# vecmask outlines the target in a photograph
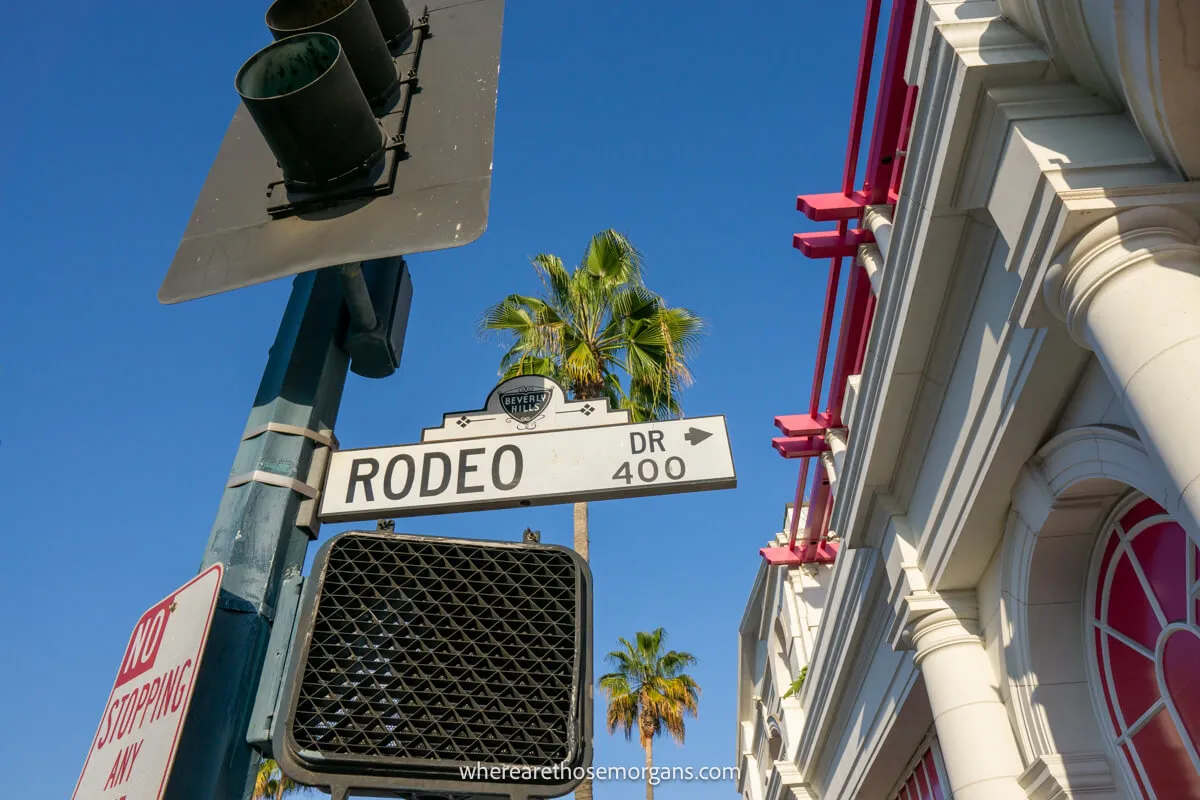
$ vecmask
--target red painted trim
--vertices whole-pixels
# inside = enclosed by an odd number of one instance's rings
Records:
[[[820,545],[824,543],[828,532],[833,509],[832,494],[826,482],[820,489],[824,489],[825,500],[818,528],[812,530],[805,552],[806,560],[816,560]],[[817,499],[821,499],[821,493],[817,492]]]
[[[892,170],[909,90],[902,78],[907,58],[907,51],[915,13],[915,3],[911,1],[895,0],[892,7],[882,69],[870,146],[868,154],[863,191],[869,202],[873,204],[885,202],[892,177]]]
[[[819,435],[823,434],[825,430],[829,428],[828,419],[825,415],[794,414],[775,416],[774,424],[788,437]]]
[[[826,297],[823,308],[817,355],[810,398],[809,415],[816,416],[818,412],[834,312],[836,304],[841,266],[841,258],[834,258],[831,264],[827,280]],[[838,231],[844,231],[847,223],[840,222]]]
[[[874,242],[874,234],[866,229],[853,229],[848,231],[799,233],[793,235],[793,246],[798,249],[807,257],[815,259],[845,257],[856,257],[859,245]],[[840,225],[845,226],[845,220]]]
[[[760,555],[772,566],[786,565],[787,566],[794,566],[802,564],[802,554],[797,550],[792,547],[764,547],[759,550]]]
[[[854,190],[864,126],[873,55],[880,21],[881,0],[867,0],[841,189],[840,193],[800,195],[796,208],[815,221],[837,221],[836,230],[794,235],[793,245],[809,258],[831,258],[808,414],[779,416],[775,422],[787,436],[772,442],[784,456],[804,458],[798,482],[789,546],[794,546],[797,536],[797,523],[805,494],[809,453],[799,442],[818,436],[817,424],[839,425],[847,376],[861,373],[876,303],[863,270],[857,269],[850,279],[832,372],[829,403],[822,416],[820,409],[833,320],[836,316],[842,257],[856,257],[858,245],[874,240],[869,231],[849,228],[849,221],[859,219],[864,204],[895,203],[898,198],[908,140],[916,107],[917,89],[904,84],[903,75],[917,0],[894,0],[889,23],[862,192]],[[822,553],[832,504],[828,502],[828,487],[819,483],[810,492],[805,558],[813,546]]]
[[[789,537],[788,548],[794,548],[798,533],[798,525],[803,504],[808,473],[810,466],[810,459],[802,459],[797,482],[797,488],[794,500],[793,512],[789,527]]]
[[[853,358],[853,364],[849,374],[854,375],[861,374],[865,361],[865,357],[871,329],[877,304],[877,299],[874,293],[870,293],[867,299],[866,308],[861,324],[861,330],[858,349]]]
[[[908,86],[902,117],[903,120],[896,146],[897,154],[892,168],[888,194],[890,203],[895,203],[898,196],[907,154],[907,147],[911,134],[912,119],[915,112],[918,93],[918,86]]]
[[[813,487],[808,508],[805,530],[799,545],[807,551],[810,546],[815,546],[821,539],[825,522],[827,506],[831,505],[830,500],[829,482],[818,471],[818,479]],[[818,464],[816,469],[821,470],[823,466]]]
[[[807,436],[805,437],[777,437],[772,439],[771,444],[784,458],[798,458],[815,456],[830,449],[823,436]]]
[[[862,136],[870,78],[882,0],[868,0],[860,49],[858,68],[852,105],[852,115],[848,136],[842,186],[842,194],[847,196],[851,194],[857,171],[858,154]],[[913,0],[893,0],[898,3],[912,4]]]
[[[863,322],[872,293],[866,270],[857,264],[850,277],[846,302],[844,306],[837,350],[834,360],[827,411],[832,424],[841,427],[841,413],[845,395],[847,377],[859,350],[859,343],[865,334]]]
[[[794,547],[778,547],[760,548],[759,554],[772,566],[797,566],[807,563],[831,563],[835,561],[839,546],[835,543],[822,542],[816,547],[811,556],[806,552]]]
[[[861,218],[866,204],[864,195],[860,192],[854,192],[848,197],[840,192],[804,195],[797,196],[797,210],[813,221],[830,221],[851,220]]]

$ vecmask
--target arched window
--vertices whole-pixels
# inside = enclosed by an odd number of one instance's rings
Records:
[[[1159,800],[1200,796],[1200,625],[1200,601],[1193,596],[1200,570],[1200,555],[1182,527],[1154,501],[1143,499],[1124,512],[1100,538],[1090,583],[1092,596],[1088,604],[1090,661],[1099,712],[1112,742],[1141,797]]]
[[[781,756],[783,749],[783,740],[780,728],[778,722],[773,718],[768,718],[768,725],[769,736],[768,741],[768,755],[771,763],[778,761]]]

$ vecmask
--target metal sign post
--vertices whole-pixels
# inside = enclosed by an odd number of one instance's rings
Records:
[[[274,0],[265,19],[274,42],[249,57],[233,81],[242,101],[215,160],[158,296],[163,303],[179,302],[298,274],[229,477],[203,561],[205,567],[221,562],[227,570],[212,624],[205,666],[196,677],[195,699],[184,725],[165,795],[170,800],[248,799],[253,789],[259,735],[247,729],[265,662],[277,616],[286,622],[310,541],[317,533],[316,501],[351,356],[356,373],[375,378],[391,375],[398,364],[412,292],[400,255],[464,245],[481,236],[487,221],[504,0],[439,0],[411,8],[402,0]]]
[[[348,357],[338,343],[347,327],[348,317],[336,274],[324,270],[297,276],[225,489],[204,557],[204,565],[225,564],[224,583],[213,622],[204,669],[198,675],[196,693],[167,790],[168,800],[205,800],[250,797],[258,760],[246,739],[249,718],[283,581],[301,573],[308,544],[318,531],[315,516],[309,513],[317,489],[307,482],[329,447],[348,367]]]

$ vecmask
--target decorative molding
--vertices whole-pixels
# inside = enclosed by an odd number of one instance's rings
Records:
[[[768,782],[766,796],[770,800],[819,800],[818,796],[806,781],[798,768],[791,761],[780,760],[775,762]]]
[[[1102,752],[1061,754],[1052,753],[1039,756],[1019,778],[1020,785],[1030,800],[1068,800],[1086,794],[1089,800],[1115,800],[1124,797],[1116,785],[1109,760]]]
[[[1071,709],[1071,719],[1058,715],[1069,713],[1044,702],[1039,677],[1041,664],[1055,657],[1051,652],[1033,652],[1030,640],[1030,593],[1052,590],[1044,581],[1053,581],[1063,567],[1035,572],[1035,558],[1061,558],[1060,551],[1037,553],[1041,536],[1055,525],[1056,515],[1064,515],[1073,527],[1090,519],[1078,533],[1100,532],[1107,511],[1131,486],[1157,499],[1165,495],[1165,484],[1140,441],[1126,429],[1095,425],[1063,431],[1041,447],[1022,469],[1014,488],[1001,559],[999,630],[1004,674],[999,676],[1007,688],[1009,709],[1021,754],[1027,764],[1046,757],[1050,769],[1060,748],[1099,746],[1100,726],[1093,716],[1094,736],[1087,735],[1079,717],[1081,709]],[[1046,797],[1060,797],[1040,773],[1028,772],[1022,783],[1030,792],[1037,786],[1048,787]],[[1072,486],[1098,480],[1107,481],[1108,488],[1092,488],[1087,495],[1071,495]],[[1083,658],[1082,639],[1077,647],[1064,646],[1063,654]],[[1070,623],[1062,636],[1083,635],[1082,629]],[[1032,584],[1037,575],[1043,576],[1041,586]],[[1076,741],[1065,741],[1065,736],[1076,736]],[[1082,588],[1079,603],[1085,600]]]
[[[877,599],[883,576],[877,551],[862,549],[840,553],[829,581],[830,593],[813,648],[813,656],[799,701],[807,708],[806,723],[798,736],[796,762],[802,770],[815,763],[824,748],[837,745],[840,737],[831,735],[840,699],[854,694],[852,687],[869,665],[869,660],[855,659],[854,655],[877,616],[867,611]]]
[[[1088,25],[1082,4],[1077,0],[998,0],[1002,14],[1045,45],[1055,58],[1063,74],[1072,76],[1091,91],[1116,99],[1122,94],[1119,82],[1105,69],[1104,58],[1097,57],[1105,45],[1115,46],[1115,42],[1110,43],[1093,34]],[[1112,5],[1103,8],[1111,17],[1113,13]],[[1091,0],[1087,0],[1087,5],[1097,5]]]
[[[1089,90],[1115,99],[1125,106],[1142,135],[1163,162],[1182,175],[1194,166],[1195,148],[1186,146],[1196,133],[1194,129],[1175,130],[1171,122],[1194,123],[1187,113],[1194,108],[1168,104],[1163,86],[1186,84],[1195,76],[1187,30],[1197,17],[1183,18],[1186,12],[1196,13],[1192,3],[1164,3],[1160,0],[1122,0],[1118,3],[1089,0],[999,0],[1002,13],[1047,46],[1062,74],[1078,81]]]
[[[889,645],[895,650],[911,650],[912,646],[910,625],[913,620],[909,598],[929,594],[928,586],[924,574],[916,560],[916,549],[897,531],[892,544],[896,548],[899,562],[898,572],[891,580],[888,601],[893,614],[886,634]]]
[[[1196,18],[1192,2],[1165,3],[1160,0],[1122,0],[1119,14],[1113,20],[1103,12],[1112,10],[1089,7],[1097,4],[1073,0],[1084,7],[1084,16],[1098,26],[1113,25],[1114,39],[1108,48],[1099,51],[1107,72],[1119,80],[1124,101],[1142,133],[1161,158],[1182,174],[1196,163],[1188,164],[1188,155],[1195,156],[1194,145],[1188,146],[1188,140],[1195,137],[1196,130],[1172,130],[1173,109],[1167,108],[1164,92],[1164,72],[1169,74],[1168,81],[1188,84],[1194,80],[1194,66],[1186,62],[1194,56],[1188,52],[1186,29]],[[1181,46],[1176,52],[1163,48],[1165,28],[1185,33],[1179,37]],[[1168,7],[1166,15],[1161,13],[1164,6]],[[1183,17],[1190,12],[1190,20]]]
[[[1091,425],[1062,432],[1044,444],[1022,469],[1013,490],[1013,510],[1019,515],[1034,538],[1043,526],[1059,498],[1074,484],[1090,479],[1108,479],[1136,488],[1165,506],[1168,496],[1167,481],[1137,436],[1130,430],[1104,425]]]
[[[1165,206],[1145,206],[1121,211],[1097,223],[1061,250],[1053,260],[1046,274],[1043,289],[1048,307],[1054,315],[1065,322],[1073,338],[1083,347],[1093,349],[1087,330],[1088,308],[1099,290],[1120,273],[1151,260],[1160,260],[1178,253],[1192,254],[1193,258],[1187,259],[1187,268],[1200,275],[1200,223],[1180,210]]]
[[[918,666],[927,655],[943,647],[969,642],[982,643],[978,634],[979,609],[976,589],[939,592],[928,590],[917,590],[903,599],[902,612],[893,628],[903,630],[906,635],[897,638],[904,648],[916,650],[915,662]]]
[[[1032,40],[1000,15],[993,2],[964,2],[931,4],[931,10],[937,19],[935,27],[954,50],[967,68],[1046,62],[1050,58],[1041,45]],[[964,10],[969,13],[960,16]]]
[[[906,74],[909,84],[920,84],[919,105],[908,150],[906,176],[894,214],[888,262],[879,284],[877,314],[868,342],[866,362],[851,421],[855,429],[843,478],[846,497],[835,505],[833,527],[841,533],[849,548],[862,540],[875,492],[888,489],[865,474],[868,464],[878,473],[881,460],[890,460],[892,452],[880,453],[881,410],[885,400],[902,403],[912,387],[891,379],[890,370],[902,337],[899,333],[908,299],[917,288],[915,276],[922,270],[935,281],[946,271],[919,261],[944,257],[945,242],[961,238],[967,218],[949,205],[976,115],[979,96],[987,85],[1041,80],[1051,65],[1044,51],[999,17],[995,2],[919,2]],[[937,239],[943,246],[927,248],[925,243]]]

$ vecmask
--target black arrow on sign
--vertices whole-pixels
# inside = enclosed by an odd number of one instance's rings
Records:
[[[685,440],[694,446],[712,436],[713,434],[691,426],[684,436]]]

